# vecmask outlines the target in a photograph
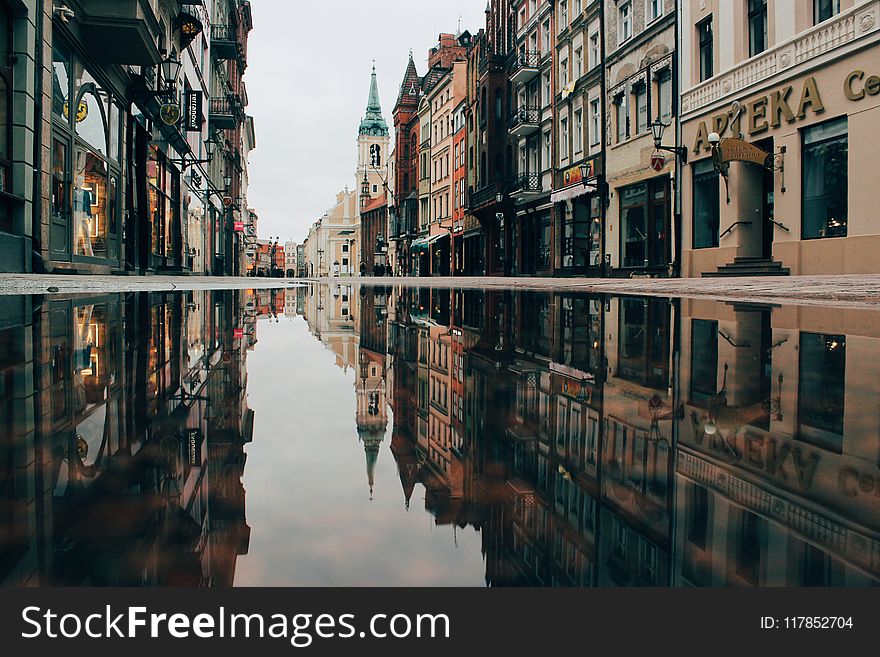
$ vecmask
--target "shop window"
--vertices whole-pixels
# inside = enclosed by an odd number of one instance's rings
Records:
[[[658,267],[667,265],[670,255],[670,246],[668,238],[670,227],[669,179],[664,177],[619,189],[621,221],[622,263],[623,268],[642,267]]]
[[[164,156],[155,146],[151,146],[147,165],[148,173],[148,187],[150,215],[152,230],[151,246],[153,255],[167,258],[174,257],[176,242],[175,238],[178,221],[180,192],[179,174],[167,161]],[[215,228],[220,235],[220,220],[218,219]],[[218,246],[225,240],[217,239]]]
[[[551,224],[549,215],[543,215],[540,221],[540,231],[538,237],[538,267],[541,269],[549,269],[551,265]]]
[[[11,112],[12,106],[13,83],[11,62],[12,44],[12,18],[6,3],[0,3],[0,230],[12,231],[12,209],[10,203],[1,194],[12,194],[12,164],[11,160],[12,130]]]
[[[814,24],[817,24],[831,18],[840,12],[840,0],[814,0]]]
[[[843,237],[847,236],[848,212],[848,149],[847,118],[842,118],[803,130],[803,153],[802,176],[803,202],[803,235],[804,239],[834,237]]]
[[[697,25],[699,52],[699,65],[700,81],[706,81],[714,75],[714,56],[713,33],[712,17],[710,16]]]
[[[708,404],[717,393],[718,380],[718,321],[708,320],[693,319],[691,326],[691,360],[690,399],[692,403],[700,405]]]
[[[801,333],[799,357],[798,432],[799,439],[838,453],[842,452],[844,422],[846,355],[846,336],[840,335]]]
[[[754,56],[766,50],[768,46],[768,29],[767,0],[749,0],[748,5],[749,52],[750,56]]]
[[[719,247],[720,205],[719,179],[711,159],[705,159],[692,164],[693,186],[693,249]]]

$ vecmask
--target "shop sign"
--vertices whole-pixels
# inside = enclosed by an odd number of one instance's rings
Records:
[[[236,328],[233,332],[233,339],[239,340],[244,338],[244,329],[242,328]]]
[[[662,171],[666,164],[666,160],[664,155],[660,151],[655,151],[651,157],[651,165],[652,169],[658,172]]]
[[[729,129],[736,138],[741,138],[744,132],[752,136],[780,127],[784,122],[790,124],[805,119],[809,112],[820,115],[825,109],[815,78],[811,76],[804,80],[799,96],[795,96],[793,86],[789,85],[775,90],[767,95],[757,97],[741,105],[735,104],[735,108],[700,122],[693,147],[695,153],[711,150],[709,134],[713,132],[723,136]]]
[[[237,222],[234,222],[233,227],[235,232],[244,232],[244,222],[239,221],[235,221]]]
[[[595,158],[585,163],[587,170],[587,174],[586,178],[583,177],[581,169],[582,165],[576,165],[564,171],[563,176],[563,186],[567,186],[588,180],[596,176],[595,165]]]
[[[753,163],[761,166],[765,165],[770,154],[755,145],[740,139],[732,138],[722,139],[719,146],[721,157],[721,161],[726,163],[736,161]]]
[[[179,106],[175,103],[164,103],[160,109],[160,117],[163,123],[170,126],[176,125],[181,120],[181,111]]]
[[[186,112],[185,123],[185,130],[189,132],[200,132],[203,124],[203,92],[191,90],[186,92],[185,101]]]

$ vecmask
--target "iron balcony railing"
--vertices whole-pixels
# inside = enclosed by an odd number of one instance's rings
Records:
[[[541,54],[536,51],[523,51],[514,53],[510,66],[510,71],[512,75],[515,75],[524,69],[537,69],[541,61]]]
[[[509,129],[514,130],[526,127],[537,127],[540,122],[540,109],[534,106],[523,106],[514,110],[509,120],[508,125]]]
[[[496,203],[499,196],[506,194],[509,188],[509,184],[505,181],[496,181],[470,193],[469,196],[469,209],[474,210],[479,209],[492,203]]]
[[[542,191],[541,178],[539,174],[535,173],[525,173],[518,176],[513,183],[511,192],[531,192],[533,193]]]

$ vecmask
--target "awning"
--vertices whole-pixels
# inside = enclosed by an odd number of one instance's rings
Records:
[[[586,184],[580,182],[565,188],[558,190],[551,195],[551,200],[553,204],[570,200],[584,195],[596,193],[597,189],[597,180],[594,178],[587,181]]]
[[[448,234],[436,234],[434,235],[425,237],[414,240],[411,246],[411,250],[426,250],[430,245],[443,238],[448,237]]]

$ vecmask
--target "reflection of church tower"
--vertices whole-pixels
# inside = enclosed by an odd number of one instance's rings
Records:
[[[356,381],[357,405],[357,427],[359,438],[363,445],[366,457],[367,474],[371,500],[373,494],[374,474],[380,448],[385,436],[388,418],[385,401],[386,385],[383,357],[361,348],[359,356],[359,375]]]
[[[390,153],[390,135],[388,126],[384,119],[379,97],[376,70],[374,64],[372,72],[369,96],[365,115],[360,125],[358,140],[358,168],[356,174],[356,184],[355,188],[360,190],[366,173],[367,187],[370,198],[374,198],[384,193],[384,182],[387,178],[388,168],[387,164]]]

